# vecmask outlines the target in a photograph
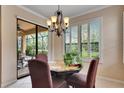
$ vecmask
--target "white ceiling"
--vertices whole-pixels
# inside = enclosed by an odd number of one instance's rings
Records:
[[[85,14],[91,12],[95,11],[108,7],[107,5],[61,5],[60,8],[63,12],[64,16],[73,17]],[[54,12],[58,9],[58,5],[25,5],[21,6],[23,7],[34,12],[39,15],[44,16],[42,17],[48,18],[53,15],[54,15]]]

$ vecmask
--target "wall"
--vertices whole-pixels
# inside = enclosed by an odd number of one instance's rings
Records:
[[[62,62],[63,61],[63,57],[64,53],[63,52],[64,48],[63,41],[64,40],[63,37],[65,35],[63,35],[59,37],[55,34],[57,33],[53,33],[52,37],[53,36],[52,38],[53,40],[52,44],[53,42],[53,47],[52,45],[53,49],[52,48],[53,52],[53,61],[58,62]]]
[[[79,23],[84,21],[90,19],[98,17],[102,17],[102,34],[101,38],[102,46],[101,46],[103,62],[102,64],[99,64],[98,75],[99,76],[115,79],[124,81],[124,72],[123,55],[123,40],[122,36],[123,32],[123,15],[122,15],[124,10],[124,6],[112,6],[110,7],[109,7],[99,11],[91,13],[77,17],[71,19],[71,25],[79,24]],[[84,69],[81,71],[86,73],[85,71],[88,69],[89,63],[85,63],[84,65]]]
[[[16,72],[17,67],[16,67],[17,65],[17,61],[16,61],[17,56],[16,51],[17,50],[16,47],[17,44],[16,43],[16,17],[19,16],[23,18],[31,21],[41,25],[45,25],[45,20],[42,18],[24,10],[16,6],[1,6],[1,23],[2,21],[1,26],[2,27],[1,34],[2,45],[1,48],[1,61],[2,65],[1,72],[1,86],[4,87],[7,85],[12,83],[17,80],[17,70]]]

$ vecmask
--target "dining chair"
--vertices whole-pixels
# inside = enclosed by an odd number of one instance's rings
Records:
[[[30,76],[31,76],[32,88],[60,88],[67,87],[66,81],[65,80],[56,78],[52,79],[51,74],[48,63],[37,59],[33,59],[28,61]]]
[[[36,54],[36,59],[46,62],[48,62],[48,58],[46,54],[38,54],[37,56]]]
[[[99,61],[98,57],[97,59],[93,59],[90,63],[90,64],[87,75],[84,75],[80,73],[75,73],[69,77],[67,78],[66,79],[67,85],[70,86],[74,87],[75,88],[95,88],[95,82],[97,70]]]

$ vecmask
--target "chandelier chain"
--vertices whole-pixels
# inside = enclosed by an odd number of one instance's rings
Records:
[[[60,10],[60,5],[58,5],[58,10]]]

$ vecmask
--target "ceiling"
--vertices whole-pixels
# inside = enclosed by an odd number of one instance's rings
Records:
[[[64,16],[73,17],[85,14],[91,12],[102,9],[108,7],[107,5],[61,5],[60,8],[63,12]],[[39,15],[44,16],[42,17],[48,18],[53,15],[54,15],[54,12],[58,9],[58,5],[25,5],[21,6],[36,13]]]

